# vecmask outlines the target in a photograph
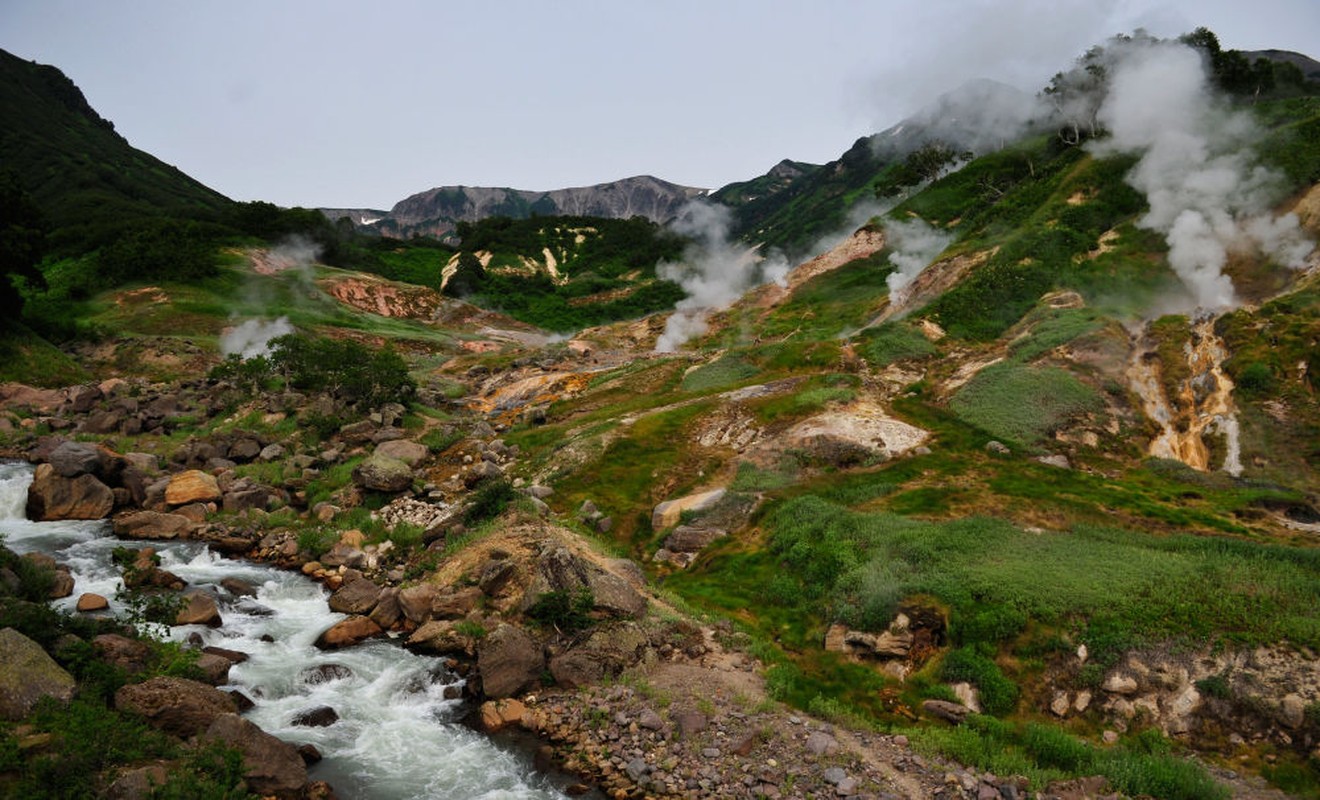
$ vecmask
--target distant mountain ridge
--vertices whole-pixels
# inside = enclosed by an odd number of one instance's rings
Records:
[[[333,220],[347,218],[358,228],[397,238],[425,235],[442,238],[453,231],[458,222],[473,222],[496,216],[526,218],[535,215],[591,216],[620,219],[640,216],[661,224],[672,219],[688,201],[707,194],[708,189],[678,185],[647,175],[642,175],[590,186],[538,191],[499,187],[440,186],[412,195],[398,202],[391,210],[324,208],[318,210]]]

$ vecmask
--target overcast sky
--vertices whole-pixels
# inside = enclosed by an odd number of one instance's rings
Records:
[[[388,208],[409,194],[447,183],[542,190],[591,184],[641,174],[708,189],[761,174],[783,157],[823,163],[839,156],[857,137],[886,128],[937,94],[975,77],[995,78],[1034,91],[1094,42],[1139,26],[1170,37],[1204,24],[1218,34],[1225,47],[1293,49],[1320,59],[1320,0],[676,0],[371,2],[247,0],[0,0],[0,48],[62,69],[127,140],[233,198],[291,205]]]

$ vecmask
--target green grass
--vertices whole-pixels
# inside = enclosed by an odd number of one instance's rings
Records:
[[[1156,536],[1083,524],[1064,532],[1031,533],[995,519],[965,519],[940,523],[920,522],[886,513],[857,513],[809,495],[785,502],[766,515],[770,549],[798,585],[801,599],[820,602],[819,611],[874,630],[887,624],[899,599],[919,594],[931,595],[952,607],[952,624],[990,608],[1006,607],[1045,623],[1078,627],[1086,620],[1109,619],[1141,638],[1186,638],[1202,641],[1219,637],[1250,644],[1284,640],[1313,647],[1320,643],[1320,552],[1210,536]]]
[[[937,352],[937,348],[913,325],[902,321],[885,323],[877,327],[865,330],[858,337],[858,351],[872,366],[877,368],[899,361],[928,358]]]
[[[714,361],[695,368],[683,377],[681,387],[684,391],[696,393],[731,387],[755,376],[759,372],[754,365],[735,355],[724,355]]]
[[[983,369],[953,396],[949,404],[964,420],[1010,442],[1028,446],[1036,445],[1078,415],[1100,409],[1103,404],[1099,394],[1061,368],[1024,366],[1010,363],[1001,363]]]
[[[822,410],[831,405],[848,403],[855,399],[861,380],[854,375],[831,373],[811,377],[799,384],[790,392],[749,403],[759,421],[766,423],[794,419],[807,416]]]

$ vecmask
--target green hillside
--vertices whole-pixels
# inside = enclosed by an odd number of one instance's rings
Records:
[[[6,121],[0,131],[0,168],[13,171],[56,229],[52,244],[61,249],[75,249],[104,241],[117,226],[129,221],[162,216],[184,218],[211,217],[231,205],[231,201],[172,166],[133,147],[89,105],[79,88],[56,67],[36,64],[0,50],[0,117]]]

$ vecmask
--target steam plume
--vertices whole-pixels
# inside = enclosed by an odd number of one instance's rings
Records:
[[[1201,54],[1184,43],[1141,38],[1113,43],[1107,93],[1099,109],[1098,120],[1112,135],[1088,145],[1096,155],[1138,154],[1141,158],[1125,179],[1146,195],[1151,210],[1138,221],[1139,226],[1163,233],[1169,246],[1169,262],[1189,292],[1195,308],[1218,311],[1237,305],[1233,283],[1223,271],[1230,252],[1260,252],[1294,268],[1300,268],[1312,245],[1304,239],[1295,215],[1271,216],[1267,211],[1281,184],[1278,175],[1256,163],[1248,143],[1259,134],[1248,114],[1231,111],[1213,94]]]
[[[249,319],[237,326],[226,331],[220,339],[221,354],[227,356],[236,354],[244,360],[258,356],[268,355],[270,351],[270,342],[277,337],[293,333],[294,329],[287,317],[282,316],[274,320]]]
[[[889,261],[898,269],[887,277],[891,307],[901,306],[907,300],[907,288],[916,278],[953,240],[954,236],[935,228],[919,218],[913,218],[905,221],[888,222],[885,227],[888,245],[891,250]]]
[[[694,239],[685,251],[683,261],[678,263],[662,262],[656,266],[658,276],[678,283],[688,295],[678,303],[655,347],[655,352],[673,352],[685,342],[706,332],[708,313],[728,306],[753,286],[769,282],[783,284],[790,267],[786,260],[778,253],[762,258],[756,251],[730,239],[729,234],[731,211],[726,207],[695,201],[686,206],[671,227],[677,232]]]

